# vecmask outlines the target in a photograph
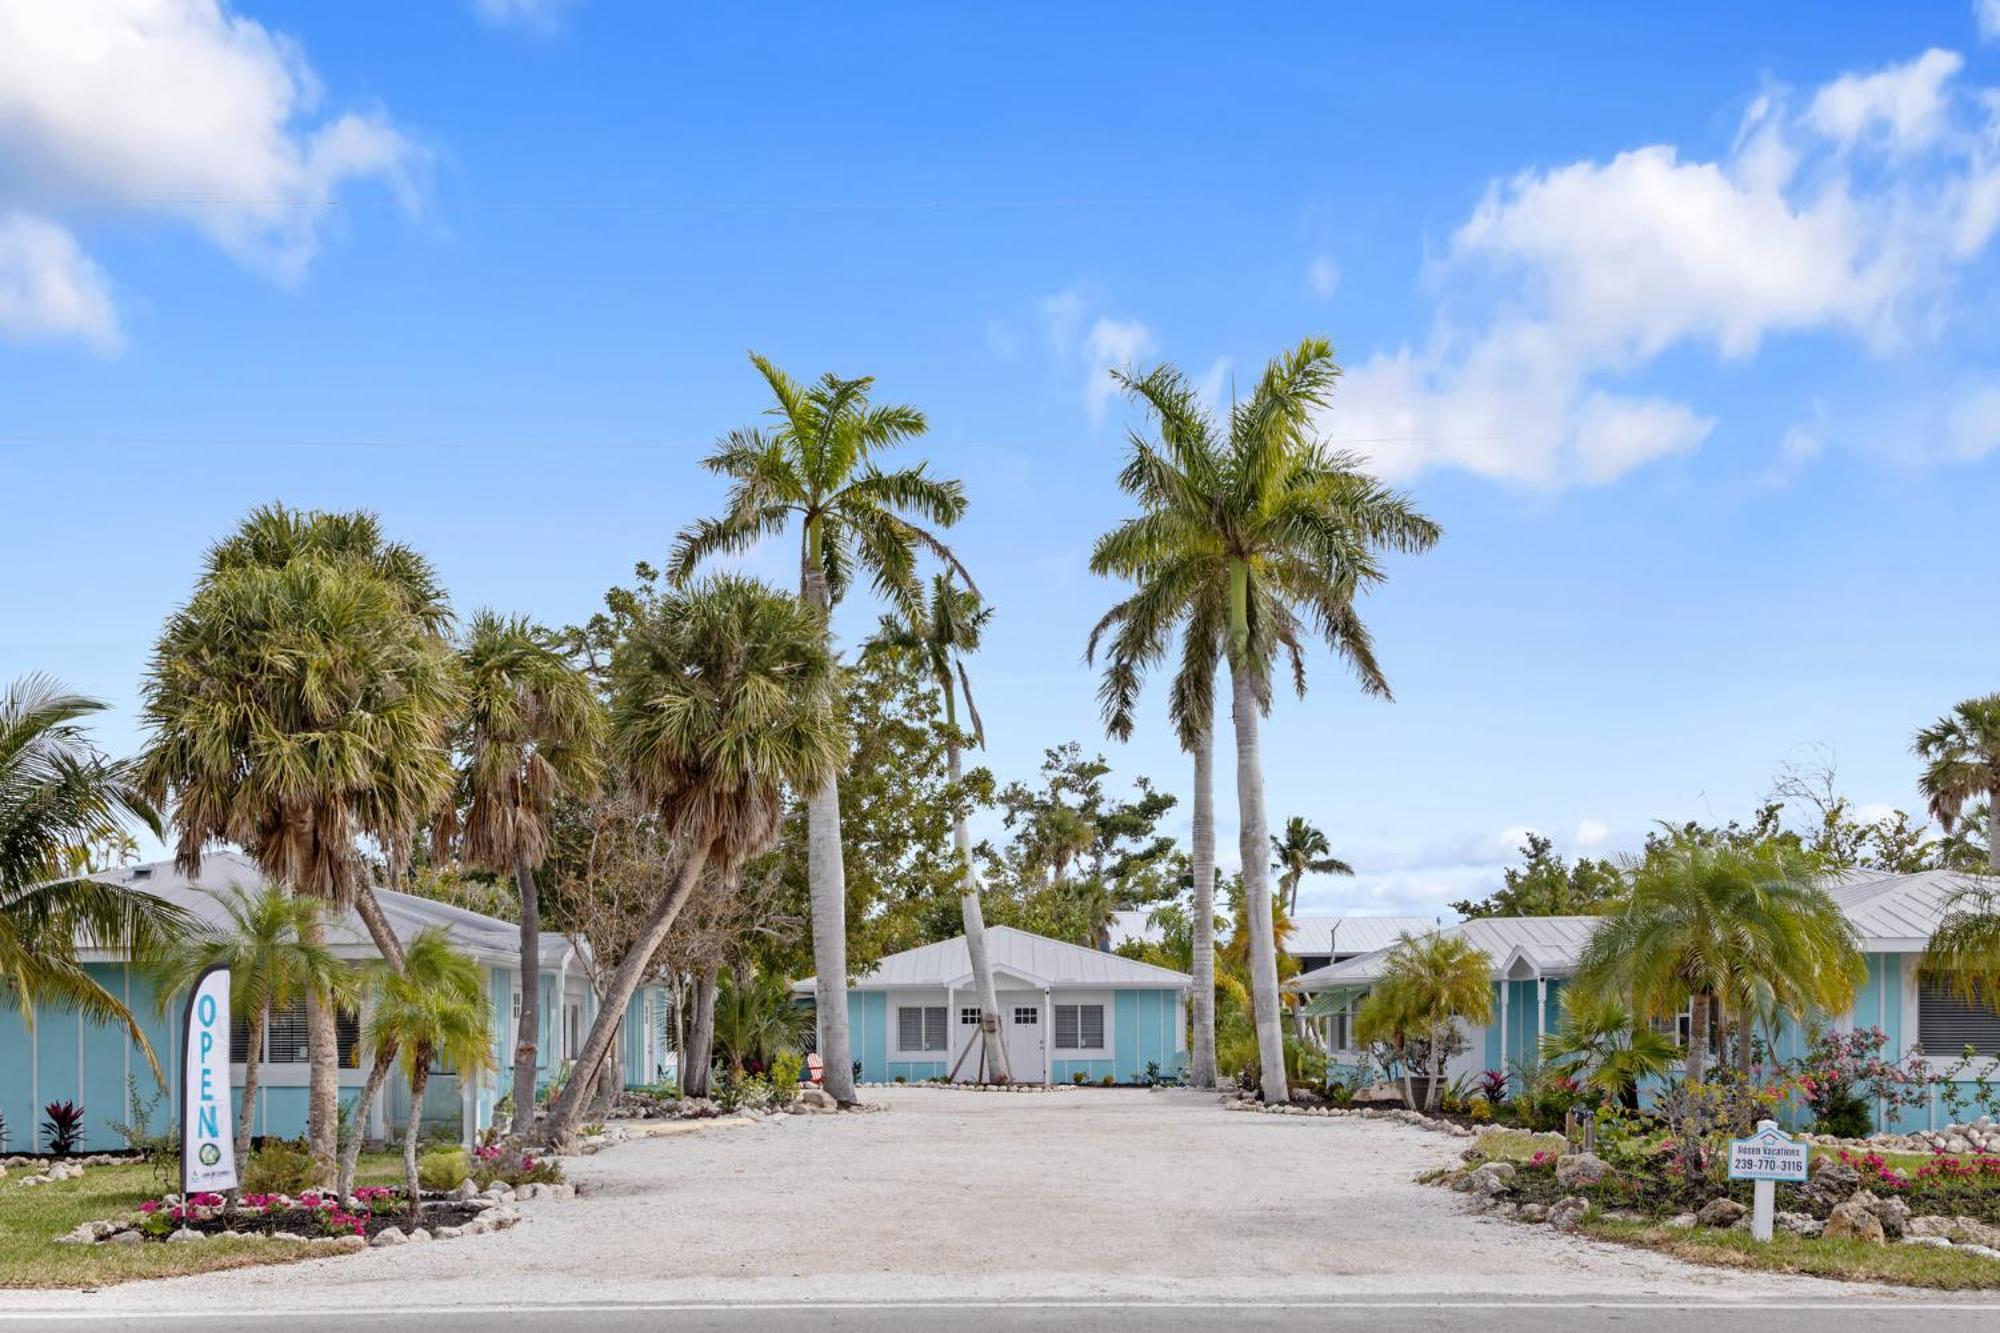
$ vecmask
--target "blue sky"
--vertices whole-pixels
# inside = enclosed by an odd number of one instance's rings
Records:
[[[999,612],[977,676],[999,773],[1025,776],[1048,744],[1100,736],[1082,637],[1115,592],[1083,568],[1090,540],[1126,511],[1112,484],[1126,419],[1105,368],[1170,358],[1222,394],[1305,333],[1330,335],[1348,372],[1322,428],[1411,491],[1447,532],[1366,604],[1399,698],[1368,702],[1322,659],[1307,701],[1282,700],[1266,733],[1271,818],[1308,814],[1363,873],[1307,887],[1315,910],[1426,911],[1492,885],[1524,827],[1597,853],[1635,846],[1653,819],[1742,815],[1786,760],[1827,745],[1858,803],[1914,806],[1910,732],[1960,698],[1994,689],[2000,378],[1993,230],[2000,213],[2000,16],[1960,2],[1923,5],[1266,7],[1249,16],[1196,6],[762,6],[754,16],[604,0],[436,0],[420,5],[94,0],[69,6],[0,6],[0,449],[6,452],[0,674],[47,670],[114,703],[106,744],[134,747],[137,678],[161,619],[187,592],[202,549],[256,502],[368,507],[438,562],[462,610],[488,604],[564,623],[718,500],[696,459],[763,407],[746,348],[803,373],[876,374],[881,397],[921,404],[933,426],[921,453],[968,484],[973,510],[952,538]],[[1121,771],[1185,783],[1157,707],[1133,744],[1105,747]],[[789,581],[793,553],[770,547],[750,567]]]

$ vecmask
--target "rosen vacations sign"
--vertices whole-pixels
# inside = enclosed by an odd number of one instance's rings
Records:
[[[203,971],[188,997],[183,1026],[181,1116],[183,1197],[202,1192],[228,1190],[238,1186],[231,1113],[230,1050],[230,972],[219,965]]]

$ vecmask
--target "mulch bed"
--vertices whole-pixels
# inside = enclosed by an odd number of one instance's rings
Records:
[[[286,1211],[252,1215],[244,1213],[182,1223],[193,1231],[211,1235],[232,1231],[241,1234],[271,1234],[286,1232],[313,1239],[325,1234],[320,1221],[321,1214],[313,1209],[295,1208]],[[465,1225],[487,1210],[463,1201],[437,1199],[423,1201],[419,1218],[411,1219],[405,1209],[394,1205],[366,1216],[363,1234],[369,1239],[392,1226],[407,1231],[416,1226],[435,1231],[439,1227]]]

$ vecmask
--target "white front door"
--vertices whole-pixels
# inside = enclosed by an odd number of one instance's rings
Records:
[[[1043,1081],[1045,1069],[1042,997],[1035,991],[1000,995],[999,999],[1004,1026],[1008,1058],[1013,1081],[1025,1083],[1039,1083]]]

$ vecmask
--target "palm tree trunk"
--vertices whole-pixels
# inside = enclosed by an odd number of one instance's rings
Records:
[[[250,1155],[260,1076],[260,1056],[268,1021],[268,1007],[261,1006],[250,1015],[240,1119],[236,1131],[235,1153],[238,1171],[242,1170]]]
[[[1701,1081],[1709,1033],[1709,996],[1698,992],[1691,1000],[1691,1014],[1689,1043],[1685,1058],[1684,1075],[1687,1083],[1693,1084]]]
[[[985,932],[980,883],[972,859],[972,847],[965,804],[960,791],[963,778],[960,747],[957,740],[954,684],[948,677],[942,681],[950,733],[946,743],[949,777],[954,793],[954,849],[959,862],[962,922],[982,1018],[980,1037],[983,1045],[983,1068],[989,1081],[1003,1083],[1012,1081]]]
[[[2000,876],[2000,783],[1995,783],[1989,790],[1987,829],[1989,869],[1993,875]]]
[[[608,1045],[620,1029],[630,1001],[653,964],[653,958],[701,876],[707,862],[710,845],[708,837],[697,837],[683,863],[676,884],[661,900],[620,963],[607,986],[605,1000],[593,1022],[576,1062],[577,1068],[594,1069],[601,1063]],[[584,1080],[572,1078],[552,1105],[543,1129],[549,1143],[567,1147],[573,1140],[590,1092]]]
[[[1441,1027],[1433,1031],[1430,1048],[1430,1081],[1427,1090],[1425,1110],[1434,1113],[1441,1101],[1448,1059],[1445,1053],[1448,1048],[1448,1027]]]
[[[708,1097],[711,1091],[711,1072],[714,1056],[714,1034],[718,968],[712,961],[695,977],[687,1058],[682,1087],[683,1096]]]
[[[519,932],[520,975],[519,980],[521,1002],[517,1040],[514,1051],[511,1132],[516,1137],[524,1135],[532,1128],[536,1107],[540,997],[540,920],[538,891],[532,868],[524,858],[516,857],[516,879],[521,909]]]
[[[403,1142],[403,1155],[405,1186],[409,1213],[412,1218],[418,1216],[421,1207],[420,1186],[417,1163],[417,1151],[423,1116],[423,1102],[428,1079],[428,1059],[417,1061],[411,1080],[411,1105]]]
[[[308,1114],[308,1147],[314,1163],[318,1184],[333,1184],[337,1171],[338,1070],[338,1038],[334,1009],[325,996],[312,989],[305,996],[309,1063]],[[325,948],[325,922],[317,913],[301,923],[300,937],[308,945]]]
[[[354,908],[366,928],[379,955],[398,973],[404,970],[404,952],[400,941],[389,924],[367,874],[357,863],[353,875],[355,890]]]
[[[815,995],[819,1050],[823,1063],[823,1089],[842,1105],[855,1102],[847,996],[846,902],[837,774],[832,776],[808,797],[808,877],[815,970]],[[822,615],[831,648],[830,597],[820,559],[820,532],[815,523],[808,523],[804,536],[801,599]]]
[[[1264,806],[1259,735],[1259,711],[1251,670],[1238,653],[1230,654],[1236,748],[1241,872],[1249,936],[1248,967],[1252,988],[1253,1014],[1258,1041],[1262,1094],[1266,1103],[1283,1103],[1289,1100],[1283,1053],[1271,899],[1267,871],[1268,832]]]
[[[1215,1088],[1217,1081],[1215,1042],[1215,958],[1213,933],[1215,870],[1215,842],[1212,726],[1205,726],[1193,747],[1194,780],[1192,820],[1192,1000],[1191,1081],[1196,1088]]]
[[[342,1146],[336,1193],[343,1200],[350,1196],[354,1187],[359,1155],[367,1135],[367,1124],[372,1107],[393,1067],[395,1052],[391,1049],[377,1052],[371,1066],[370,1072],[351,1115],[347,1142]]]

